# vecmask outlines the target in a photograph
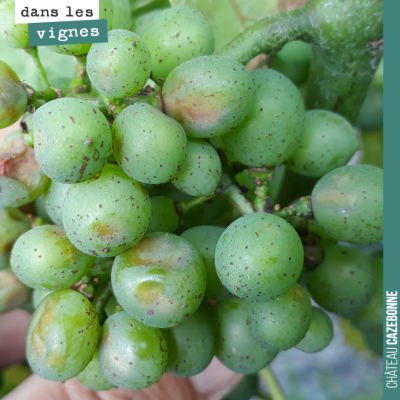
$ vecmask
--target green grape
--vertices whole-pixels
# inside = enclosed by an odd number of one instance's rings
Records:
[[[163,97],[166,114],[181,123],[189,137],[205,138],[221,135],[238,126],[251,113],[251,109],[254,102],[255,86],[252,76],[242,64],[228,58],[219,56],[202,56],[185,62],[174,69],[168,76],[163,87]]]
[[[106,276],[109,278],[111,277],[111,271],[114,260],[114,258],[112,257],[100,257],[96,259],[94,264],[91,269],[89,275],[93,277],[97,277],[101,275]]]
[[[0,270],[9,266],[9,259],[12,247],[19,236],[30,229],[31,229],[31,224],[29,218],[24,213],[17,209],[9,207],[4,208],[0,208]]]
[[[113,10],[112,29],[130,29],[131,25],[131,6],[129,0],[112,0],[113,6]]]
[[[364,244],[377,242],[383,239],[383,170],[377,167],[366,165],[353,165],[339,168],[332,171],[321,178],[315,186],[312,192],[312,204],[315,220],[332,238],[342,241],[359,244]]]
[[[260,212],[246,215],[236,220],[224,231],[217,244],[215,255],[216,270],[223,285],[234,295],[252,301],[265,301],[273,297],[286,293],[296,282],[301,273],[304,255],[303,248],[299,237],[293,227],[281,218],[274,215]]]
[[[99,324],[96,312],[92,304],[85,296],[74,290],[65,289],[53,292],[44,298],[34,313],[27,334],[27,359],[33,371],[44,379],[63,382],[79,374],[88,364],[96,349],[99,333]]]
[[[185,7],[173,7],[162,11],[154,15],[142,34],[144,40],[150,49],[153,67],[152,72],[152,76],[155,81],[159,83],[159,78],[166,78],[172,70],[184,62],[193,58],[212,54],[214,49],[214,37],[212,29],[203,14],[191,8]]]
[[[236,163],[238,162],[228,148],[224,143],[222,139],[222,136],[218,136],[210,138],[209,137],[209,141],[212,146],[220,153],[222,152],[224,157],[231,163]]]
[[[258,388],[259,385],[258,380],[258,374],[256,373],[254,374],[250,374],[244,375],[237,385],[232,389],[230,393],[223,398],[223,400],[251,400],[249,399],[258,400],[255,396],[259,393]]]
[[[33,117],[33,126],[35,146],[35,156],[43,171],[52,179],[62,183],[76,183],[84,181],[98,173],[105,164],[111,152],[112,141],[109,124],[106,118],[99,109],[84,100],[73,98],[61,98],[45,104],[36,111]]]
[[[224,135],[222,139],[227,148],[239,162],[251,167],[271,167],[279,165],[286,161],[299,145],[304,129],[305,114],[303,101],[299,92],[295,85],[288,79],[279,73],[269,69],[258,69],[251,74],[255,81],[256,89],[255,100],[246,120],[234,130]]]
[[[204,296],[209,299],[217,299],[222,300],[232,296],[230,292],[223,286],[217,274],[215,264],[215,251],[218,241],[225,229],[221,227],[204,225],[191,228],[182,233],[181,237],[191,243],[198,251],[202,257],[206,269],[207,279],[207,287]]]
[[[34,309],[36,309],[39,305],[43,299],[53,292],[52,290],[44,289],[34,289],[32,295],[32,300]]]
[[[27,94],[17,74],[4,62],[0,60],[0,129],[10,126],[19,119],[26,110],[28,98]],[[7,1],[0,4],[0,22],[1,20],[1,9],[2,5],[7,4]]]
[[[188,138],[186,157],[181,168],[172,181],[173,185],[183,192],[196,197],[206,197],[212,195],[218,184],[221,176],[221,162],[218,154],[212,146],[203,140],[194,138]]]
[[[42,172],[35,158],[34,150],[21,138],[17,146],[6,150],[0,153],[0,164],[1,168],[0,179],[0,207],[19,207],[29,203],[39,197],[45,190],[49,181],[48,177]]]
[[[279,53],[277,53],[273,59],[271,67],[284,75],[297,85],[305,83],[308,77],[312,52],[312,48],[310,44],[296,40],[286,44]]]
[[[102,171],[91,179],[81,184],[72,185],[65,198],[63,212],[63,225],[70,240],[76,247],[85,253],[94,255],[98,257],[113,257],[123,252],[138,243],[145,233],[149,224],[151,209],[150,201],[146,191],[142,187],[140,183],[127,176],[118,165],[106,164]]]
[[[156,196],[150,198],[151,204],[151,212],[150,223],[146,233],[159,232],[167,232],[172,233],[176,231],[179,225],[180,220],[173,201],[167,197],[163,196]]]
[[[61,45],[47,46],[48,49],[59,54],[77,56],[82,55],[86,55],[89,51],[93,43],[85,43],[83,44],[75,44]],[[99,0],[99,19],[107,19],[107,30],[110,31],[113,27],[113,0]]]
[[[11,268],[8,268],[0,270],[0,314],[17,308],[23,304],[27,300],[29,296],[29,288],[20,281],[12,271]]]
[[[232,298],[220,302],[213,308],[213,320],[216,333],[215,354],[218,359],[227,367],[235,372],[248,374],[257,372],[270,364],[276,356],[277,352],[268,350],[261,347],[252,338],[249,332],[247,314],[248,302],[238,298]]]
[[[9,150],[15,147],[18,147],[19,144],[23,144],[23,142],[27,143],[24,138],[25,134],[22,133],[22,130],[17,130],[10,133],[4,138],[3,142],[0,147],[0,152],[7,150]]]
[[[197,310],[203,298],[206,286],[206,271],[201,257],[197,250],[188,241],[170,233],[152,233],[147,235],[134,247],[116,257],[112,271],[112,284],[115,296],[125,311],[138,320],[150,326],[165,328],[176,325],[188,318]]]
[[[87,56],[87,71],[90,79],[93,85],[102,95],[115,98],[123,98],[131,96],[135,94],[143,88],[149,78],[152,66],[151,56],[148,48],[142,38],[138,35],[127,30],[119,29],[108,32],[108,42],[93,44]]]
[[[313,306],[312,311],[311,323],[306,335],[295,347],[300,350],[307,353],[313,353],[321,351],[327,347],[330,343],[333,337],[333,326],[332,322],[327,314],[322,310]]]
[[[54,224],[53,220],[51,218],[47,212],[47,211],[45,207],[45,201],[43,195],[40,195],[35,201],[35,211],[36,215],[42,219],[44,223],[49,224]]]
[[[336,168],[346,165],[358,148],[358,140],[355,131],[348,121],[339,115],[329,111],[321,110],[312,110],[306,112],[304,132],[299,146],[291,155],[288,159],[286,164],[287,168],[302,175],[320,177]]]
[[[159,380],[165,370],[168,360],[168,353],[167,342],[161,329],[147,326],[130,316],[125,312],[118,312],[109,317],[104,324],[104,329],[100,341],[98,355],[100,367],[107,379],[119,387],[130,389],[140,389],[151,385]]]
[[[360,112],[358,119],[355,125],[360,127],[363,130],[371,131],[381,129],[383,126],[383,93],[382,88],[376,87],[375,85],[371,85],[368,91]]]
[[[310,298],[307,292],[299,285],[295,284],[287,293],[278,296],[264,302],[249,304],[248,313],[248,320],[250,333],[254,340],[261,346],[266,349],[273,351],[280,351],[287,350],[297,345],[305,336],[310,326],[312,314],[312,307]]]
[[[134,20],[132,22],[131,30],[141,36],[143,36],[143,33],[148,27],[152,22],[154,17],[158,14],[164,10],[161,9],[154,9],[150,11],[143,14],[139,16]]]
[[[14,245],[11,255],[11,265],[14,272],[19,279],[28,286],[37,289],[43,288],[52,290],[59,289],[65,289],[79,281],[89,272],[95,261],[95,257],[89,256],[78,250],[70,241],[66,235],[64,229],[60,227],[52,225],[43,225],[30,230],[21,235]]]
[[[346,316],[354,314],[364,308],[370,302],[375,290],[375,281],[371,266],[371,261],[369,257],[358,250],[347,246],[335,245],[325,248],[325,260],[316,268],[312,270],[308,270],[305,277],[307,288],[311,295],[318,305],[331,312]]]
[[[314,220],[308,220],[307,227],[306,231],[301,234],[300,235],[303,243],[307,245],[317,245],[322,248],[325,248],[332,245],[336,244],[338,241],[329,236]],[[300,219],[304,221],[301,217]]]
[[[71,185],[65,184],[52,180],[49,185],[46,191],[43,195],[45,210],[56,225],[63,226],[62,217],[63,209],[63,205],[65,197]]]
[[[98,391],[102,391],[111,389],[117,387],[107,379],[101,369],[100,369],[98,357],[98,353],[96,350],[93,355],[91,360],[84,370],[76,376],[79,382],[89,389]]]
[[[119,311],[123,311],[122,307],[120,306],[118,302],[114,296],[111,296],[107,303],[105,307],[105,311],[108,318],[109,317],[115,313]]]
[[[113,123],[112,131],[113,139],[113,152],[118,163],[127,174],[140,182],[158,184],[170,181],[180,169],[185,159],[187,140],[184,130],[177,122],[167,116],[157,109],[147,104],[139,103],[128,107],[121,112]]]
[[[203,371],[210,363],[214,354],[214,345],[215,339],[212,321],[207,312],[200,307],[190,318],[180,323],[179,325],[165,329],[164,333],[166,337],[168,346],[168,363],[166,368],[166,372],[182,377],[189,377],[197,374]]]
[[[364,332],[374,332],[378,334],[383,332],[384,309],[383,298],[384,298],[383,291],[383,258],[372,258],[372,269],[376,285],[376,289],[368,305],[354,315],[351,320],[354,326],[355,326]]]
[[[26,49],[29,47],[28,24],[15,24],[15,0],[3,0],[0,4],[0,37],[10,46],[16,48],[22,49]]]

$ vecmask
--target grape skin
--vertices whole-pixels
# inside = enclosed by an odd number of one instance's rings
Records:
[[[10,46],[16,48],[22,49],[26,49],[29,47],[28,24],[15,24],[15,0],[5,0],[0,3],[0,35],[5,42]]]
[[[115,98],[124,98],[134,95],[144,87],[150,76],[152,65],[150,52],[146,44],[140,36],[127,30],[121,29],[116,29],[108,32],[108,42],[93,44],[87,56],[87,71],[92,84],[102,95]]]
[[[380,168],[369,165],[352,165],[335,169],[322,177],[315,186],[312,192],[312,204],[315,220],[333,239],[358,244],[365,244],[377,242],[383,239],[383,172]]]
[[[158,83],[160,78],[166,78],[173,69],[184,62],[196,57],[212,54],[214,49],[214,36],[211,28],[202,13],[187,7],[174,7],[162,11],[153,16],[152,20],[148,24],[142,34],[143,38],[148,46],[152,55],[152,78]]]
[[[339,115],[329,111],[321,110],[313,110],[305,112],[305,127],[302,138],[299,146],[287,161],[286,166],[291,170],[302,175],[320,177],[336,168],[346,165],[358,148],[358,140],[355,131],[348,121]]]
[[[108,164],[93,178],[81,184],[72,185],[64,199],[63,224],[68,237],[75,246],[85,253],[99,257],[110,257],[115,256],[132,247],[144,236],[149,223],[151,212],[150,200],[147,193],[142,187],[140,183],[128,177],[119,166]]]
[[[178,121],[183,127],[188,136],[203,138],[221,135],[236,127],[250,114],[254,99],[255,87],[252,75],[240,63],[222,56],[202,56],[185,62],[174,69],[168,76],[163,87],[163,98],[166,114]]]
[[[307,353],[313,353],[321,351],[327,347],[330,343],[333,337],[333,326],[332,322],[327,314],[322,310],[313,306],[312,312],[311,323],[306,335],[295,347],[300,350]]]
[[[310,298],[307,292],[299,285],[295,284],[287,293],[273,298],[265,302],[259,303],[249,303],[248,310],[248,315],[249,329],[252,337],[259,345],[266,349],[273,351],[281,351],[290,349],[299,343],[305,336],[310,326],[312,313],[312,307]]]
[[[214,354],[214,344],[215,340],[212,321],[207,312],[200,307],[189,319],[185,320],[178,325],[164,330],[168,345],[168,362],[166,372],[176,376],[185,377],[189,377],[197,374],[203,371],[210,363]]]
[[[204,295],[206,284],[206,273],[201,256],[191,244],[178,236],[168,233],[158,233],[147,234],[137,245],[128,251],[116,257],[112,271],[112,285],[116,299],[128,314],[140,321],[150,326],[166,328],[176,325],[188,318],[195,312],[200,305]]]
[[[43,288],[52,290],[59,289],[64,289],[76,283],[89,272],[95,261],[95,257],[89,256],[78,250],[70,241],[66,235],[64,229],[58,226],[44,225],[30,230],[19,237],[12,250],[11,257],[11,265],[14,272],[21,281],[32,288],[39,289]]]
[[[221,162],[218,154],[212,146],[203,140],[192,138],[188,138],[187,147],[186,158],[180,169],[175,175],[172,181],[173,185],[186,194],[198,197],[206,197],[212,195],[220,180],[221,174]]]
[[[174,233],[177,229],[179,225],[179,216],[175,208],[175,205],[173,201],[167,197],[163,196],[155,196],[150,198],[151,204],[151,212],[150,223],[146,233],[159,232],[163,232]]]
[[[274,215],[260,212],[243,216],[232,223],[221,236],[216,247],[215,260],[216,270],[223,285],[234,295],[252,301],[264,301],[276,296],[287,292],[296,282],[301,273],[304,255],[303,248],[299,237],[294,228],[281,218]]]
[[[186,134],[181,126],[174,120],[170,118],[157,109],[147,104],[139,103],[124,109],[114,121],[112,129],[113,143],[113,152],[118,163],[127,175],[143,183],[158,184],[171,181],[181,168],[185,159],[187,142]]]
[[[101,369],[108,380],[119,387],[130,389],[140,389],[152,385],[160,379],[167,364],[168,358],[168,351],[167,342],[161,330],[153,327],[147,326],[122,311],[114,314],[108,318],[104,324],[98,352],[99,364]]]
[[[38,309],[37,308],[43,299],[53,292],[52,290],[44,289],[34,289],[32,295],[32,301],[34,309]]]
[[[98,108],[83,100],[75,98],[60,98],[45,104],[36,111],[33,117],[33,127],[35,147],[35,156],[42,170],[53,180],[63,183],[76,183],[84,181],[98,173],[105,164],[111,152],[112,139],[108,121]]]
[[[304,129],[305,112],[302,98],[296,86],[280,73],[269,69],[258,69],[251,74],[255,81],[256,91],[255,100],[246,120],[234,130],[222,136],[222,140],[231,155],[240,162],[247,166],[254,167],[273,167],[281,164],[286,161],[299,145]]]
[[[27,334],[27,358],[31,368],[38,375],[44,379],[63,382],[76,376],[88,365],[96,349],[99,333],[99,324],[96,312],[92,304],[86,297],[74,290],[65,289],[56,291],[45,297],[34,313]]]
[[[328,311],[347,316],[354,314],[363,309],[370,301],[375,291],[375,281],[371,266],[371,259],[356,249],[341,245],[328,246],[325,250],[325,259],[317,268],[307,271],[305,276],[307,288],[315,301],[322,307]]]
[[[222,284],[217,274],[215,264],[215,251],[218,241],[225,229],[221,227],[204,225],[191,228],[182,233],[181,237],[191,243],[199,252],[203,259],[207,275],[207,284],[205,294],[205,298],[222,300],[231,297],[232,295]]]
[[[248,327],[247,311],[248,305],[247,301],[237,298],[232,298],[219,302],[212,311],[213,320],[215,328],[216,336],[215,355],[226,367],[236,372],[248,374],[257,372],[270,364],[276,356],[278,352],[265,349],[255,342],[251,336]]]
[[[63,226],[62,217],[63,209],[63,205],[65,197],[70,187],[70,185],[57,182],[58,181],[51,181],[46,191],[43,195],[45,209],[50,217],[54,223],[60,226]]]
[[[13,272],[10,268],[0,269],[0,314],[9,311],[16,309],[20,306],[28,299],[29,295],[29,288],[20,281]]]

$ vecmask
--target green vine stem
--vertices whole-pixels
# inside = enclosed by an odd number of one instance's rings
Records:
[[[76,69],[75,74],[72,80],[68,89],[68,93],[86,93],[90,92],[91,88],[91,83],[87,73],[86,65],[86,61],[87,55],[82,55],[80,56],[76,56]]]
[[[93,301],[95,306],[95,309],[99,319],[100,324],[101,324],[105,321],[106,317],[104,309],[108,301],[112,295],[113,293],[111,282],[108,282],[104,288],[104,286],[100,286],[98,292],[97,292]]]
[[[254,182],[257,186],[255,191],[255,195],[254,206],[256,212],[262,212],[273,213],[273,207],[269,199],[268,189],[268,185],[271,180],[272,182],[274,169],[266,168],[249,168],[249,173]]]
[[[274,206],[274,214],[281,217],[281,218],[285,218],[293,216],[303,217],[309,219],[313,219],[313,214],[311,200],[311,196],[304,196],[289,206],[282,209],[280,207],[278,204]]]
[[[44,69],[39,56],[38,52],[37,47],[30,47],[25,50],[32,58],[40,76],[44,90],[40,92],[35,91],[36,95],[36,99],[40,99],[46,102],[53,100],[57,97],[59,97],[59,94],[51,86]]]
[[[369,86],[383,53],[383,0],[309,0],[303,8],[270,16],[247,28],[222,50],[221,55],[234,59],[245,65],[258,54],[278,52],[287,42],[299,39],[312,44],[313,54],[305,103],[308,109],[316,109],[320,108],[334,111],[339,113],[354,123],[358,116]]]
[[[196,206],[202,204],[207,201],[211,199],[217,197],[215,196],[217,195],[213,194],[208,197],[201,197],[185,201],[180,201],[175,203],[175,206],[177,211],[179,215],[182,215],[186,213],[191,209]]]
[[[269,390],[272,400],[285,400],[285,398],[281,388],[270,366],[269,366],[259,371],[259,375],[266,385]]]

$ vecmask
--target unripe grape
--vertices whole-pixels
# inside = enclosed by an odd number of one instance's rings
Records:
[[[39,305],[43,299],[53,292],[52,290],[44,289],[34,289],[32,295],[32,300],[34,309],[36,309]]]
[[[0,314],[6,312],[10,311],[17,308],[23,304],[28,298],[30,293],[29,288],[20,281],[9,267],[4,269],[0,270]]]
[[[335,169],[322,177],[315,186],[312,192],[312,204],[315,220],[332,238],[352,243],[363,244],[378,242],[383,239],[383,170],[377,167],[368,165],[352,165]]]
[[[295,85],[283,75],[273,70],[259,69],[251,74],[255,81],[256,89],[255,100],[246,120],[234,130],[223,136],[222,140],[233,157],[243,164],[252,167],[271,167],[279,165],[286,161],[299,145],[304,129],[305,111],[303,101],[299,92]]]
[[[202,56],[185,62],[174,69],[168,76],[163,87],[163,99],[165,106],[165,112],[181,124],[189,136],[204,138],[221,135],[238,126],[245,118],[249,116],[254,102],[255,86],[252,76],[242,64],[228,58],[219,56]]]
[[[107,390],[117,387],[107,379],[104,374],[100,368],[98,357],[98,352],[96,351],[93,356],[91,360],[84,370],[76,376],[77,380],[83,385],[88,388],[92,390],[101,391]]]
[[[140,103],[128,107],[121,112],[113,123],[112,131],[113,139],[113,152],[118,163],[126,173],[134,179],[145,183],[158,184],[171,181],[181,168],[185,159],[187,140],[184,130],[176,121],[170,118],[157,109],[147,104]]]
[[[93,43],[84,43],[82,44],[70,44],[62,45],[46,46],[52,51],[60,54],[77,56],[82,55],[87,55]],[[99,19],[107,19],[107,30],[110,31],[113,27],[113,0],[99,0]]]
[[[166,78],[173,69],[184,62],[196,57],[212,54],[214,49],[214,36],[211,28],[203,14],[189,7],[173,7],[162,11],[153,16],[151,21],[143,32],[142,36],[149,48],[152,56],[152,77],[157,83],[160,78]]]
[[[105,96],[116,98],[124,98],[134,95],[144,87],[150,75],[152,65],[151,56],[148,47],[140,36],[127,30],[119,29],[108,32],[108,42],[93,44],[88,54],[87,61],[87,69],[89,77],[93,85],[99,92]]]
[[[276,296],[285,294],[296,282],[301,273],[304,255],[303,248],[299,237],[294,228],[281,218],[274,215],[260,212],[246,215],[231,223],[221,236],[216,247],[215,258],[216,270],[223,285],[234,295],[252,301],[266,301]]]
[[[280,351],[287,350],[297,345],[305,336],[310,326],[312,313],[312,307],[310,298],[307,292],[299,285],[295,284],[288,292],[260,303],[249,303],[248,310],[248,320],[250,333],[255,341],[264,348],[273,351]]]
[[[30,229],[31,229],[31,224],[29,218],[19,210],[11,207],[7,207],[5,208],[0,208],[0,270],[9,266],[9,259],[12,247],[19,236]]]
[[[52,290],[68,288],[80,280],[89,272],[95,261],[95,257],[89,256],[78,250],[70,241],[66,235],[64,229],[58,226],[53,225],[43,225],[30,230],[19,237],[14,246],[11,255],[11,265],[14,272],[21,281],[32,288],[39,289],[43,288]]]
[[[364,308],[370,301],[375,291],[375,281],[371,266],[371,259],[357,249],[346,246],[333,245],[325,248],[325,259],[319,266],[312,270],[307,271],[305,277],[307,288],[315,301],[322,307],[328,311],[347,316],[354,314]]]
[[[12,47],[23,49],[29,48],[28,24],[15,24],[15,0],[3,0],[0,4],[0,37],[4,39],[7,44]],[[0,79],[1,82],[1,76]]]
[[[52,180],[43,195],[45,209],[52,220],[56,224],[63,227],[62,217],[63,209],[63,205],[65,197],[71,185],[60,183],[56,181]]]
[[[257,343],[253,339],[248,328],[247,308],[249,303],[247,301],[237,298],[232,298],[218,303],[212,311],[213,320],[216,333],[215,355],[224,365],[235,372],[248,374],[257,372],[270,364],[276,356],[277,352],[268,350],[263,348]]]
[[[327,347],[330,343],[333,337],[333,326],[332,322],[327,314],[322,310],[316,307],[312,307],[312,312],[311,323],[306,335],[295,347],[300,350],[307,353],[313,353],[321,351]]]
[[[104,310],[105,310],[107,317],[108,317],[119,311],[124,311],[114,296],[111,296],[106,305]]]
[[[75,98],[61,98],[45,104],[36,111],[33,118],[33,126],[35,145],[35,156],[44,172],[52,179],[62,183],[75,183],[84,181],[98,173],[105,164],[111,152],[111,135],[108,121],[98,108],[83,100]]]
[[[119,387],[130,389],[140,389],[151,385],[159,380],[163,373],[166,367],[168,359],[168,351],[167,342],[161,330],[162,329],[147,326],[130,316],[125,312],[118,312],[109,317],[104,324],[99,346],[98,355],[100,367],[107,379]]]
[[[0,60],[0,129],[7,127],[11,125],[18,120],[25,111],[27,106],[28,96],[18,76],[7,64]],[[1,3],[0,5],[0,16],[1,14]],[[3,2],[4,4],[8,2]]]
[[[85,253],[101,257],[110,257],[118,255],[138,243],[145,233],[148,227],[151,211],[150,201],[147,193],[142,187],[140,183],[128,177],[118,165],[106,164],[102,171],[89,180],[79,184],[72,185],[67,194],[64,201],[63,218],[63,225],[70,240],[76,247]]]
[[[191,228],[182,233],[181,237],[190,242],[199,252],[203,259],[207,275],[207,285],[205,293],[205,298],[222,300],[231,297],[232,295],[224,286],[217,275],[215,263],[215,251],[218,241],[225,229],[221,227],[204,225]]]
[[[292,154],[287,161],[286,166],[291,170],[302,175],[320,177],[334,169],[347,164],[358,148],[358,141],[355,131],[348,121],[339,115],[329,111],[321,110],[312,110],[306,112],[304,132],[298,147]]]
[[[150,223],[146,233],[159,232],[167,232],[172,233],[176,231],[179,225],[179,216],[176,210],[175,205],[173,201],[167,197],[163,196],[156,196],[150,198],[151,204],[151,212]]]
[[[203,140],[194,138],[188,138],[186,154],[186,158],[180,169],[175,175],[172,181],[173,185],[183,192],[190,195],[198,197],[206,197],[212,195],[220,180],[221,176],[221,162],[217,152],[211,145]]]
[[[178,236],[168,233],[152,233],[147,235],[133,248],[116,257],[112,271],[112,284],[115,296],[125,311],[141,322],[151,326],[165,328],[176,325],[193,315],[203,299],[206,285],[206,272],[201,256],[191,244]]]
[[[43,194],[37,198],[34,202],[34,206],[36,215],[42,219],[43,223],[54,225],[54,222],[49,215],[46,210],[44,202]]]
[[[56,291],[44,298],[34,313],[27,334],[27,359],[33,371],[44,379],[63,382],[76,376],[88,365],[96,349],[99,333],[99,324],[96,312],[92,304],[85,296],[74,290],[65,289]]]
[[[188,377],[195,375],[203,371],[210,363],[214,354],[214,346],[215,338],[212,321],[210,317],[201,306],[189,319],[185,320],[178,325],[164,330],[168,346],[168,362],[166,372],[170,373],[177,376]]]
[[[112,29],[125,29],[129,30],[131,26],[131,5],[129,0],[112,0],[113,6],[113,10]]]

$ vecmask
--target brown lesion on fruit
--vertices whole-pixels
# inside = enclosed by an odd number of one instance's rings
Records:
[[[115,236],[118,235],[118,228],[110,225],[111,224],[105,224],[93,223],[93,229],[96,236],[104,240],[105,239],[110,240],[114,240]]]
[[[143,301],[144,305],[148,305],[154,303],[163,298],[163,283],[159,282],[151,280],[152,281],[147,281],[140,283],[137,287],[137,296]],[[153,310],[147,310],[147,315],[153,315]],[[151,311],[151,314],[148,313]]]

